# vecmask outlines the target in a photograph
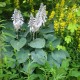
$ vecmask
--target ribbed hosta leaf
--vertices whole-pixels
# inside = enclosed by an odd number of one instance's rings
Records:
[[[45,39],[41,38],[36,38],[35,40],[31,41],[28,45],[33,48],[41,48],[45,47]]]
[[[18,51],[26,44],[26,39],[25,38],[21,38],[18,42],[18,40],[11,40],[11,42],[10,42],[12,47]]]
[[[47,56],[46,52],[41,49],[37,49],[39,50],[34,50],[36,51],[31,52],[31,57],[33,61],[38,63],[39,64],[44,65],[45,64],[47,60]]]

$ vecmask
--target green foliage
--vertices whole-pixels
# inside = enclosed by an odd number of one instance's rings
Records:
[[[71,41],[71,36],[66,36],[65,39],[65,40],[68,45]]]
[[[37,62],[38,64],[43,65],[47,62],[47,56],[46,52],[41,49],[37,49],[37,50],[34,51],[36,52],[31,52],[31,55],[33,62]]]
[[[68,27],[68,31],[69,29],[72,34],[76,29],[77,31],[77,25],[73,23],[70,23]]]
[[[22,63],[26,62],[27,59],[28,61],[29,57],[29,51],[24,50],[20,50],[20,51],[16,53],[16,60],[20,63]]]
[[[54,18],[51,20],[46,22],[45,26],[42,26],[39,31],[35,33],[34,38],[35,39],[31,39],[33,38],[32,32],[31,34],[29,30],[28,24],[24,23],[22,27],[20,28],[18,32],[16,32],[13,26],[12,22],[4,21],[0,20],[0,80],[80,80],[80,45],[80,30],[78,30],[80,23],[78,19],[77,22],[78,20],[77,24],[74,19],[80,17],[80,10],[78,7],[80,4],[79,0],[76,1],[77,7],[75,5],[75,0],[74,1],[72,0],[67,1],[65,0],[58,1],[54,0],[31,0],[5,0],[1,2],[0,3],[0,17],[1,19],[5,18],[10,20],[11,18],[12,13],[14,9],[14,8],[18,8],[21,10],[26,22],[26,19],[27,21],[29,17],[31,12],[34,14],[36,13],[41,2],[42,2],[47,5],[48,14],[48,16],[53,8],[54,12],[56,9],[56,12]],[[60,26],[59,31],[55,32],[54,27],[55,29],[53,21],[58,19],[58,22],[61,23],[60,19],[61,17],[63,22],[66,21],[65,27],[64,31],[61,32],[60,29],[64,29],[61,27],[65,24],[58,24],[56,21],[56,25]],[[67,16],[70,18],[68,22],[66,20],[66,15],[71,9],[73,9],[73,13],[72,14],[75,13],[74,18],[71,18],[72,16],[68,14]],[[63,2],[64,5],[64,1],[65,1],[66,7],[66,9],[62,8],[62,5],[59,4]],[[57,7],[59,7],[60,7],[60,13],[65,13],[64,18],[59,14],[59,10]],[[75,8],[76,7],[76,12],[74,12]],[[73,5],[75,6],[72,8],[71,8]],[[70,9],[69,11],[67,10]],[[56,8],[56,4],[57,6]]]
[[[30,42],[29,45],[30,46],[33,48],[43,48],[45,45],[45,39],[37,38],[36,39]]]
[[[0,2],[0,7],[5,7],[6,5],[6,3],[4,2]]]
[[[18,51],[26,44],[26,39],[25,38],[21,38],[18,42],[18,40],[11,40],[11,42],[10,42],[13,48]]]

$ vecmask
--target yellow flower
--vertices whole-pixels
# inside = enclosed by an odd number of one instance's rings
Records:
[[[59,24],[63,27],[65,27],[66,26],[66,22],[63,21]]]
[[[62,14],[61,12],[60,17],[63,18],[64,16],[63,12]]]
[[[56,8],[59,8],[59,3],[57,3],[56,6]]]
[[[54,17],[55,13],[55,11],[52,11],[49,17],[49,21],[50,20]]]
[[[68,15],[68,20],[72,19],[73,17],[73,15],[71,11]]]
[[[60,21],[64,18],[64,14],[65,13],[61,12],[59,20]]]
[[[77,20],[75,18],[73,22],[76,24],[77,22]]]
[[[61,3],[61,7],[63,7],[65,3],[65,0],[62,0]]]
[[[58,21],[54,21],[54,27],[55,31],[58,31],[59,27],[59,22]]]
[[[75,3],[72,8],[72,10],[76,10],[77,6]]]

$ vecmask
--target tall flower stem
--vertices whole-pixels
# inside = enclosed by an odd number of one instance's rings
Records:
[[[16,35],[17,41],[19,37],[18,32],[17,30]]]
[[[33,39],[34,41],[35,34],[33,31]]]

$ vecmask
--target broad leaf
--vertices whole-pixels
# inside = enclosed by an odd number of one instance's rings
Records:
[[[33,62],[30,62],[26,61],[28,62],[24,63],[22,71],[28,73],[28,74],[32,74],[32,73],[36,67],[39,67],[39,64],[36,63],[32,61]]]
[[[45,36],[44,34],[44,38],[45,38],[50,41],[52,41],[56,40],[56,37],[54,35],[50,34],[46,34]]]
[[[60,50],[58,51],[54,51],[52,54],[53,59],[60,63],[61,63],[62,59],[66,59],[66,57],[70,57],[69,56],[67,51]]]
[[[76,70],[72,70],[69,72],[69,76],[80,77],[80,71]]]
[[[39,64],[44,65],[45,64],[47,60],[47,56],[46,52],[41,49],[37,49],[39,50],[34,50],[36,51],[31,52],[31,57],[33,61],[38,63]]]
[[[26,44],[26,38],[22,38],[18,41],[19,40],[11,40],[11,42],[10,42],[12,47],[18,51]]]
[[[23,50],[19,51],[16,55],[16,58],[19,63],[22,63],[26,61],[29,57],[29,51],[25,50]]]
[[[41,38],[36,38],[35,40],[31,41],[28,45],[33,48],[41,48],[45,47],[45,39]]]
[[[61,64],[63,59],[67,59],[65,58],[70,56],[69,55],[67,51],[59,50],[58,52],[57,50],[48,55],[48,60],[51,66],[55,65],[54,64],[58,67],[60,67]]]
[[[57,39],[53,41],[52,44],[55,49],[59,44],[60,46],[60,39]]]

